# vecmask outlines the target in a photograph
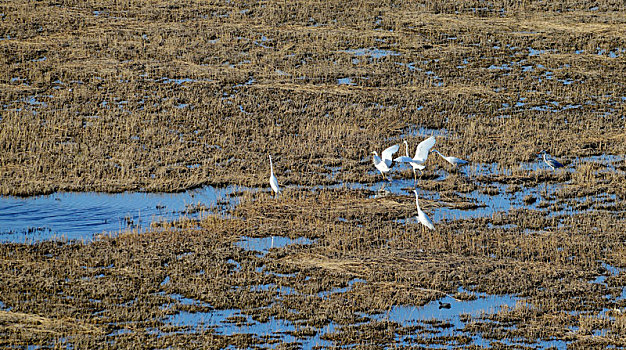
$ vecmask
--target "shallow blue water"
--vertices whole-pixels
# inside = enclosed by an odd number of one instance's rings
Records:
[[[52,238],[83,239],[91,239],[94,234],[106,232],[117,232],[128,229],[144,230],[149,227],[151,222],[163,220],[174,220],[182,216],[195,217],[199,213],[188,214],[186,210],[200,204],[216,210],[215,206],[221,199],[230,205],[234,199],[228,196],[240,188],[235,187],[217,188],[211,186],[180,193],[167,194],[163,193],[120,193],[114,194],[87,192],[58,193],[47,195],[24,198],[12,197],[0,197],[0,242],[23,242],[44,240]]]
[[[203,206],[212,212],[223,212],[238,201],[233,194],[238,191],[262,191],[267,189],[231,187],[217,188],[209,186],[180,193],[122,193],[112,194],[88,192],[63,193],[25,198],[9,197],[0,197],[0,242],[29,242],[55,238],[80,239],[92,239],[95,233],[115,233],[129,229],[142,231],[148,228],[153,221],[174,220],[182,216],[199,217],[199,213],[186,212],[188,208]],[[507,194],[507,185],[492,183],[499,193],[490,195],[477,191],[461,194],[469,202],[477,204],[478,208],[466,210],[450,208],[443,205],[422,208],[437,226],[438,221],[488,216],[518,208],[526,208],[546,211],[551,210],[551,216],[578,212],[570,203],[557,210],[549,206],[536,207],[539,203],[554,195],[561,188],[562,184],[544,184],[534,187],[521,187]],[[373,191],[373,196],[383,196],[391,194],[413,197],[411,190],[416,187],[412,179],[399,178],[395,172],[393,183],[382,182],[376,170],[372,166],[371,175],[377,175],[377,183],[342,183],[337,185],[312,187],[313,191],[337,188],[357,189]],[[603,155],[573,160],[568,168],[560,171],[574,171],[579,164],[590,162],[604,165],[597,171],[620,171],[617,166],[624,161],[624,156]],[[459,173],[471,179],[476,176],[506,175],[510,169],[500,168],[497,163],[487,164],[476,163],[459,169]],[[533,162],[520,164],[520,169],[531,172],[546,168],[539,158]],[[579,201],[616,201],[616,196],[599,194],[593,197],[581,197]],[[439,176],[435,181],[445,180],[449,170],[429,164],[426,171],[434,171]],[[421,199],[441,201],[437,192],[419,190],[419,182],[417,186]],[[526,205],[523,198],[528,195],[533,196],[538,202]],[[432,130],[416,129],[418,135],[432,133]],[[340,172],[342,168],[332,168],[331,177]],[[406,167],[399,165],[394,171],[406,171]]]
[[[304,237],[300,237],[296,239],[291,239],[287,237],[277,236],[272,236],[259,238],[247,237],[244,236],[235,244],[246,250],[259,252],[262,256],[266,254],[273,248],[279,248],[294,244],[309,245],[313,243],[313,241]]]

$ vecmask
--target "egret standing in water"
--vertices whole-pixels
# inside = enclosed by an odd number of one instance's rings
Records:
[[[543,150],[537,154],[543,154],[543,160],[547,165],[551,167],[554,172],[556,168],[560,168],[565,166],[564,165],[553,158],[550,157],[545,150]]]
[[[416,205],[418,213],[418,217],[417,218],[420,223],[425,226],[431,230],[434,230],[434,226],[432,222],[428,216],[422,211],[419,205],[418,196],[417,190],[414,189],[413,192],[415,193]]]
[[[468,162],[468,161],[451,156],[445,156],[442,154],[437,150],[433,150],[432,152],[436,152],[438,154],[445,160],[456,168],[457,166],[461,166],[469,163]]]
[[[280,193],[280,190],[277,179],[274,174],[273,169],[273,167],[271,155],[268,155],[270,163],[270,178],[269,180],[270,186],[274,193],[277,195]]]
[[[392,162],[392,158],[393,154],[397,152],[399,148],[398,143],[386,149],[382,153],[382,159],[378,155],[376,151],[371,152],[373,155],[373,162],[375,166],[379,171],[385,180],[385,174],[391,170]]]
[[[436,141],[435,137],[431,136],[417,145],[415,156],[411,158],[408,151],[408,143],[405,141],[406,156],[402,156],[393,160],[399,162],[409,163],[413,169],[414,175],[414,182],[416,182],[416,169],[422,171],[425,167],[424,162],[426,161],[431,148],[435,145]]]

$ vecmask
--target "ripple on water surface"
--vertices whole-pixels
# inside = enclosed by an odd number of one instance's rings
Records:
[[[128,229],[145,230],[153,221],[176,220],[182,216],[198,217],[203,209],[223,212],[239,200],[233,194],[239,191],[258,191],[258,188],[243,188],[232,186],[221,188],[207,187],[174,194],[130,192],[114,194],[87,192],[63,193],[25,198],[9,197],[0,197],[0,243],[13,242],[38,241],[54,238],[81,239],[91,239],[95,233],[118,232]],[[496,194],[487,194],[475,191],[461,195],[478,206],[473,209],[457,209],[440,206],[428,211],[433,221],[461,219],[475,217],[486,217],[498,212],[506,212],[512,209],[524,208],[542,210],[551,210],[551,216],[579,212],[571,203],[557,210],[544,205],[539,209],[538,203],[530,204],[524,198],[529,197],[554,201],[553,197],[560,189],[563,184],[543,184],[532,187],[519,186],[518,190],[508,193],[506,184],[493,184],[498,190]],[[413,180],[397,178],[390,184],[381,182],[373,183],[344,183],[328,186],[314,186],[313,190],[341,188],[367,190],[374,192],[373,197],[389,194],[412,196]],[[584,163],[595,163],[601,166],[598,172],[609,171],[624,172],[618,167],[624,160],[623,156],[602,155],[571,160],[566,171],[571,172]],[[470,178],[478,176],[506,175],[507,169],[501,169],[496,163],[488,164],[477,163],[460,169],[460,173]],[[534,162],[519,164],[522,170],[530,172],[537,171],[546,165],[538,158]],[[422,198],[440,201],[438,193],[420,189]],[[616,201],[615,195],[598,195],[591,199]],[[432,134],[433,130],[423,128],[415,130],[415,135]],[[448,171],[434,170],[440,175],[435,181],[445,180]],[[376,169],[371,169],[371,175],[377,175]],[[579,200],[589,200],[589,196]]]
[[[56,237],[64,237],[68,239],[91,239],[95,233],[110,232],[118,232],[129,228],[141,230],[148,228],[153,221],[166,220],[174,220],[182,216],[195,217],[200,216],[198,212],[193,213],[188,210],[199,204],[209,208],[218,204],[222,200],[228,200],[229,206],[237,200],[229,195],[243,188],[234,187],[218,188],[209,186],[185,192],[168,194],[158,193],[127,192],[114,194],[87,192],[71,192],[25,198],[9,197],[0,197],[0,242],[17,242],[46,240]]]

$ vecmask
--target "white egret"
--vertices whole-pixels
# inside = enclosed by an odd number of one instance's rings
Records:
[[[277,196],[280,192],[280,190],[277,179],[274,174],[273,170],[273,166],[272,162],[271,155],[268,155],[270,163],[270,177],[269,181],[271,188],[275,193]]]
[[[417,178],[416,174],[416,170],[419,170],[421,175],[423,169],[425,168],[425,165],[420,164],[413,162],[409,161],[407,162],[411,165],[414,175],[414,183],[416,182],[416,178]],[[405,139],[403,142],[405,146],[406,156],[404,157],[400,157],[396,158],[396,161],[401,158],[403,159],[410,158],[408,146],[408,143]]]
[[[433,150],[432,152],[436,152],[438,154],[445,160],[456,168],[457,166],[461,166],[469,163],[468,162],[468,161],[451,156],[445,156],[442,154],[437,150]]]
[[[428,216],[422,211],[419,205],[418,199],[418,195],[417,190],[414,189],[413,192],[415,193],[417,212],[418,210],[418,221],[429,229],[434,230],[434,226],[432,222]]]
[[[427,159],[430,150],[435,144],[436,140],[434,136],[431,136],[417,145],[415,156],[412,158],[410,157],[408,151],[408,142],[404,141],[406,147],[406,151],[407,155],[396,158],[394,161],[399,162],[409,163],[413,169],[414,175],[415,176],[414,181],[416,178],[415,169],[422,170],[426,167],[423,164]]]
[[[543,154],[543,160],[547,165],[551,167],[554,172],[556,168],[564,167],[564,165],[553,158],[550,157],[545,150],[543,150],[537,154]]]
[[[392,158],[393,154],[397,152],[399,148],[398,144],[386,148],[382,153],[382,159],[378,155],[376,151],[371,152],[373,155],[373,162],[375,166],[379,171],[384,179],[386,173],[388,173],[391,169],[392,162]]]

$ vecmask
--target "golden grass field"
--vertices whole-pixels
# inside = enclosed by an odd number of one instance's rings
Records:
[[[555,340],[575,349],[626,347],[626,324],[624,291],[626,259],[626,7],[621,1],[302,1],[94,0],[18,1],[0,2],[0,195],[27,196],[64,191],[182,191],[206,185],[263,187],[265,191],[244,193],[240,204],[229,209],[229,216],[212,215],[156,225],[146,233],[128,232],[84,242],[53,241],[0,245],[0,347],[83,348],[294,348],[315,334],[333,347],[382,348],[524,348],[504,341],[520,338],[528,348],[542,347],[537,341]],[[474,206],[459,194],[522,193],[525,188],[546,188],[525,200],[539,204],[479,218],[451,218],[437,222],[434,232],[400,220],[416,215],[414,196],[373,196],[370,191],[327,186],[381,181],[369,154],[406,139],[412,148],[431,132],[437,135],[437,150],[469,160],[468,175],[452,169],[434,154],[418,188],[439,193],[439,198],[419,198],[422,209],[428,213],[438,207],[467,208]],[[524,301],[484,317],[467,316],[464,331],[435,337],[423,323],[415,326],[367,318],[398,305],[421,306],[449,294],[459,300],[473,299],[477,293],[514,295]],[[210,327],[179,327],[163,321],[176,313],[239,309],[258,323],[290,321],[294,342],[248,333],[221,334]],[[312,244],[284,246],[259,255],[235,244],[244,237],[310,238]],[[561,160],[570,170],[526,169],[519,165],[538,162],[541,149]],[[270,195],[268,153],[273,156],[275,172],[285,192],[277,199]],[[620,159],[614,165],[584,160],[604,155]],[[394,178],[413,179],[410,169],[394,170]],[[253,329],[247,317],[237,316],[231,323]],[[474,344],[470,334],[492,340],[489,345]],[[478,165],[492,165],[498,171],[482,173]],[[441,180],[433,171],[441,168],[447,175]],[[319,294],[348,287],[344,293]],[[183,303],[172,294],[196,301]],[[604,283],[589,283],[602,274]]]

